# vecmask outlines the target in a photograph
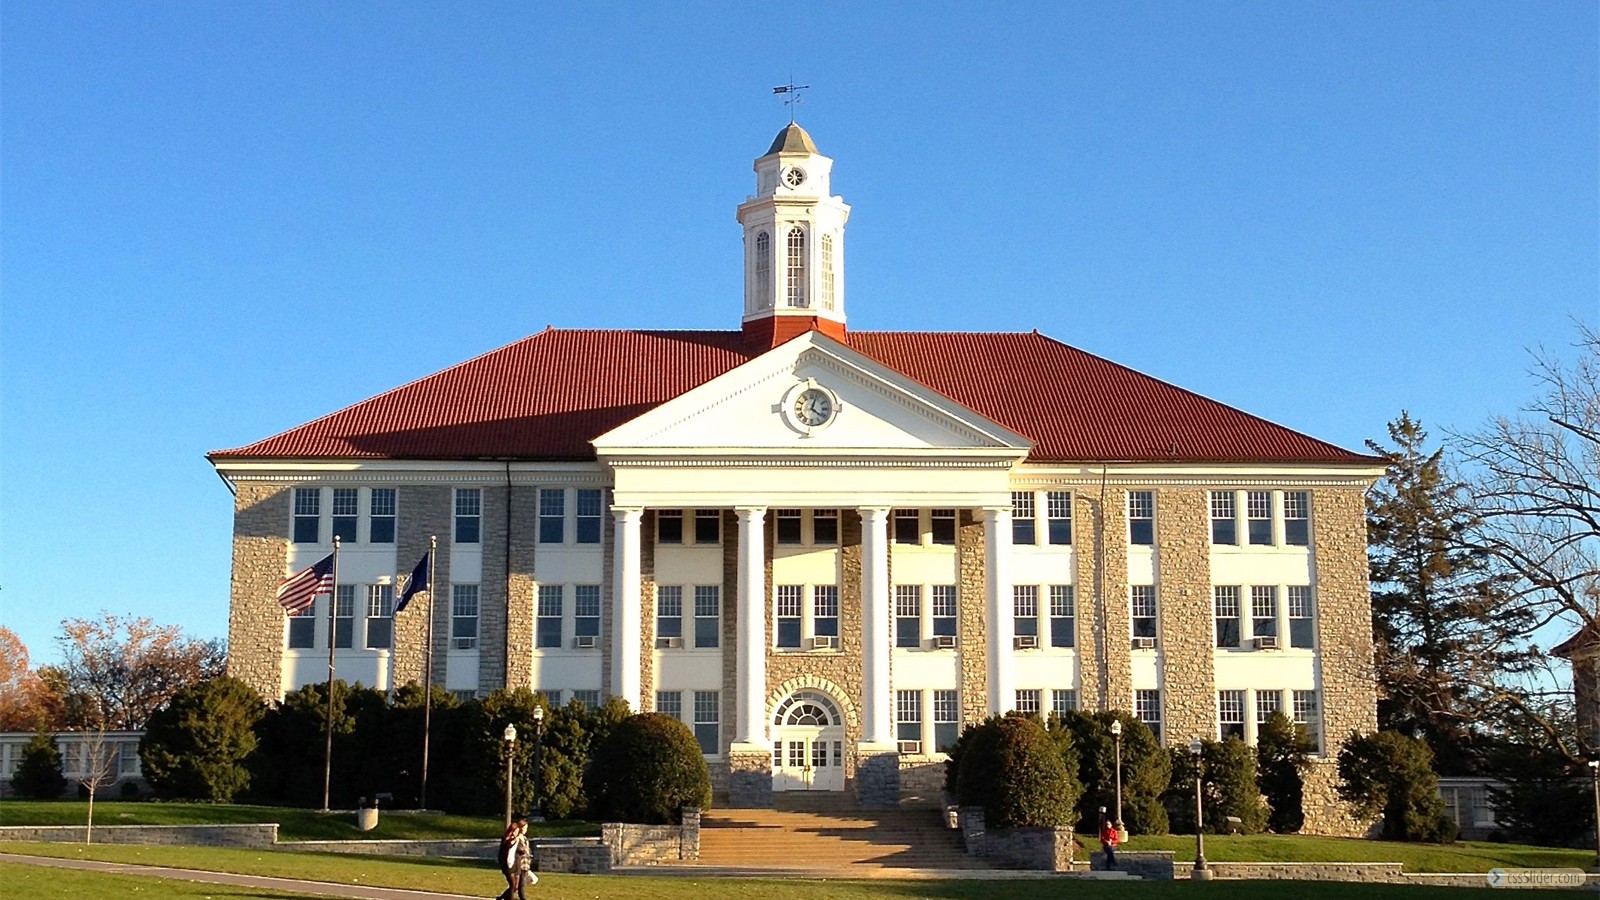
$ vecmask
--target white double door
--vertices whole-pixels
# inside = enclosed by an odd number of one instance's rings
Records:
[[[774,728],[773,745],[773,790],[778,791],[842,791],[845,786],[844,759],[844,729],[840,726],[814,726],[788,725]]]

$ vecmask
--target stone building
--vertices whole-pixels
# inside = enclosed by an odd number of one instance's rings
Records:
[[[419,679],[429,657],[436,682],[467,696],[515,685],[593,704],[607,694],[681,718],[698,735],[721,789],[737,804],[768,804],[772,790],[850,791],[874,803],[935,785],[944,748],[962,725],[999,710],[1131,709],[1171,745],[1236,733],[1252,741],[1259,720],[1279,709],[1305,725],[1328,758],[1343,735],[1376,727],[1362,502],[1380,464],[1033,333],[860,332],[846,329],[845,245],[849,207],[830,191],[831,161],[792,123],[755,162],[756,192],[738,207],[746,273],[741,328],[724,331],[548,330],[270,438],[209,456],[236,495],[229,670],[271,696],[324,679],[331,633],[340,677],[378,686]],[[334,534],[343,542],[335,602],[287,619],[274,600],[278,580],[329,554]],[[393,615],[396,578],[425,553],[437,537],[436,592]],[[1346,830],[1324,762],[1307,784],[1308,817],[1321,830]],[[432,616],[432,655],[422,646]]]

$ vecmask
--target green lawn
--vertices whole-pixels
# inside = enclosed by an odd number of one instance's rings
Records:
[[[1325,861],[1400,862],[1406,872],[1485,872],[1494,867],[1523,868],[1562,867],[1588,869],[1595,861],[1595,851],[1563,849],[1485,842],[1466,842],[1445,846],[1356,839],[1283,835],[1220,836],[1208,835],[1205,839],[1205,850],[1208,861],[1273,861],[1296,862]],[[1121,850],[1172,850],[1177,860],[1193,863],[1196,839],[1191,835],[1140,836],[1133,836]],[[1099,842],[1085,837],[1084,844],[1091,849],[1099,849]]]
[[[357,829],[353,812],[325,814],[300,808],[186,803],[97,801],[95,805],[95,825],[173,825],[278,823],[280,840],[430,839],[499,838],[503,819],[445,815],[380,812],[378,828],[366,833]],[[81,800],[42,801],[0,800],[0,825],[84,825],[88,803]],[[558,822],[531,825],[530,833],[536,836],[564,836],[599,835],[598,826],[583,822]]]

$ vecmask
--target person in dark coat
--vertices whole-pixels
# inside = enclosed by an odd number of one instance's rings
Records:
[[[526,900],[525,887],[537,883],[537,877],[531,870],[531,852],[527,836],[527,822],[525,816],[517,813],[503,835],[497,855],[497,862],[508,886],[496,900]]]

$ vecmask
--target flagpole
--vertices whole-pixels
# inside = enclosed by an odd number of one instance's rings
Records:
[[[426,809],[426,795],[428,775],[429,747],[431,724],[431,697],[432,675],[433,636],[435,608],[434,601],[436,594],[435,557],[437,541],[436,535],[431,535],[428,553],[428,563],[429,593],[425,645],[424,699],[424,731],[422,743],[421,779],[419,794],[419,809]]]
[[[393,605],[399,598],[401,579],[400,575],[396,571],[391,584],[391,596],[390,600],[391,618],[390,648],[388,648],[386,703],[393,708],[396,693],[395,684],[396,657],[398,648],[398,626],[397,615]]]
[[[326,736],[325,751],[324,785],[322,812],[330,812],[331,774],[331,764],[333,740],[334,690],[336,630],[336,607],[337,603],[340,542],[339,536],[335,535],[333,539],[333,589],[330,595],[329,648],[327,689],[328,695],[327,713],[325,727]]]

